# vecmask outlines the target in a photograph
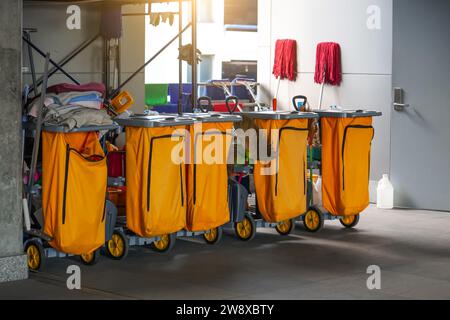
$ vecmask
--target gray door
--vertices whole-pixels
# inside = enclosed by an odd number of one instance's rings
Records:
[[[450,0],[394,0],[393,25],[394,29],[393,76],[393,88],[403,88],[404,96],[402,100],[401,90],[397,90],[393,100],[399,104],[392,110],[391,150],[391,169],[392,179],[395,189],[395,204],[399,207],[450,211],[450,37]]]

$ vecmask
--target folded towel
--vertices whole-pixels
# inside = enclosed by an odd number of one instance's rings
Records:
[[[101,109],[103,105],[103,100],[101,92],[92,91],[90,92],[68,92],[57,94],[48,94],[44,102],[44,106],[47,107],[51,106],[55,108],[65,108],[68,106],[72,106],[89,108],[94,109]],[[37,117],[37,112],[40,100],[40,98],[36,98],[32,104],[29,110],[28,115],[35,117]]]
[[[64,126],[66,132],[70,131],[75,128],[80,128],[86,126],[92,126],[109,125],[114,124],[110,117],[105,110],[98,110],[83,108],[70,107],[65,109],[62,113],[56,108],[49,107],[44,119],[44,124],[47,126]]]
[[[104,96],[106,92],[106,88],[104,84],[102,83],[89,83],[80,85],[64,83],[54,85],[48,88],[47,89],[47,93],[53,93],[58,94],[66,92],[85,92],[94,91],[99,92]]]

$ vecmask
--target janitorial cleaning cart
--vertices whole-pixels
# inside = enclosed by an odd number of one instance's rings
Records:
[[[189,141],[189,128],[195,121],[188,117],[155,115],[155,116],[138,115],[115,119],[126,131],[126,170],[125,187],[126,197],[125,216],[119,216],[117,226],[123,229],[128,237],[122,241],[128,241],[130,245],[149,245],[158,252],[168,252],[173,248],[178,232],[183,231],[186,226],[187,199],[186,186],[186,164],[184,151]]]
[[[254,206],[250,206],[245,218],[242,222],[235,223],[234,227],[237,235],[242,240],[247,241],[252,239],[258,227],[275,227],[279,234],[286,235],[292,231],[295,220],[307,211],[307,146],[310,120],[318,118],[317,114],[309,112],[302,112],[299,108],[294,111],[246,111],[239,113],[244,119],[245,129],[256,129],[256,133],[259,134],[258,143],[258,155],[250,169],[250,173],[253,177],[256,197],[256,202]]]
[[[228,161],[233,139],[233,132],[234,124],[242,121],[242,116],[230,114],[209,113],[201,106],[201,102],[205,98],[199,98],[199,105],[203,112],[188,115],[195,119],[195,124],[190,127],[190,157],[187,172],[187,202],[188,206],[186,222],[187,224],[186,231],[196,233],[201,232],[205,241],[209,244],[215,244],[220,241],[223,232],[222,227],[230,221],[230,210],[228,198]]]
[[[373,117],[381,116],[381,112],[360,110],[344,110],[335,108],[327,110],[312,110],[320,116],[319,125],[320,144],[310,147],[309,158],[309,166],[310,170],[308,182],[308,197],[309,209],[303,218],[303,222],[306,229],[311,232],[315,232],[321,229],[325,220],[339,220],[344,227],[349,228],[355,227],[359,221],[359,215],[369,204],[369,187],[371,146],[375,131],[373,125]],[[322,187],[319,191],[322,195],[322,203],[313,197],[313,182],[318,179],[322,179]]]
[[[117,213],[112,205],[106,201],[107,173],[106,157],[98,136],[99,131],[115,130],[119,127],[115,125],[91,126],[73,129],[69,131],[63,126],[48,126],[43,128],[42,137],[42,188],[37,188],[32,184],[27,196],[28,204],[24,202],[24,207],[31,208],[30,217],[30,225],[26,227],[24,234],[24,245],[25,251],[28,256],[28,265],[31,270],[40,270],[44,266],[45,258],[78,255],[83,263],[90,265],[95,263],[99,256],[99,249],[115,235],[114,224]],[[33,150],[33,158],[37,159],[38,148]],[[36,135],[40,135],[40,130],[35,129]]]

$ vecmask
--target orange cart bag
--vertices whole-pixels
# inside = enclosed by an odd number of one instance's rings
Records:
[[[269,162],[260,160],[255,163],[254,170],[254,178],[258,208],[260,213],[267,222],[275,223],[285,221],[299,216],[306,212],[307,194],[306,178],[307,158],[308,118],[317,116],[310,113],[294,113],[290,114],[277,112],[272,117],[281,118],[280,120],[265,119],[254,119],[256,128],[266,130],[265,133],[268,145],[268,152],[272,153],[273,160]],[[273,129],[276,134],[271,134]]]
[[[380,113],[367,111],[318,111],[321,118],[322,162],[323,190],[323,205],[332,215],[341,216],[351,216],[361,213],[369,204],[369,188],[371,145],[374,135],[374,129],[372,125],[372,117],[381,115]]]
[[[235,120],[240,121],[242,117],[236,116],[203,116],[191,129],[190,134],[191,138],[190,147],[191,152],[190,157],[190,163],[188,167],[187,187],[188,195],[187,230],[195,232],[200,231],[205,231],[213,229],[223,225],[230,221],[230,216],[228,202],[228,181],[227,160],[231,147],[233,123]]]
[[[107,168],[106,159],[96,132],[82,132],[68,133],[48,132],[44,131],[42,135],[42,146],[43,150],[42,157],[43,172],[42,191],[42,201],[44,221],[44,233],[51,237],[50,245],[59,251],[70,254],[78,255],[91,253],[100,247],[105,243],[105,199],[107,187]]]
[[[185,164],[183,152],[186,141],[186,126],[182,125],[175,126],[172,122],[155,119],[146,121],[131,118],[122,122],[118,120],[119,124],[126,126],[126,184],[127,188],[126,199],[126,205],[127,227],[141,237],[155,237],[174,233],[186,228],[186,210],[187,206],[185,180]],[[177,158],[171,158],[174,154]]]

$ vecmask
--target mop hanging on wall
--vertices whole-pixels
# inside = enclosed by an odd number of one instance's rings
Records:
[[[338,86],[342,83],[341,49],[339,43],[327,42],[323,43],[319,43],[317,47],[316,58],[316,62],[315,75],[314,79],[316,84],[321,84],[321,88],[320,93],[318,109],[321,109],[323,98],[324,87],[326,83],[333,86]]]
[[[276,110],[277,108],[277,101],[279,89],[281,81],[287,79],[290,81],[296,81],[297,75],[297,44],[296,40],[285,39],[283,40],[277,40],[275,48],[275,56],[273,70],[273,74],[278,80],[277,90],[275,97],[273,100],[273,109]]]

